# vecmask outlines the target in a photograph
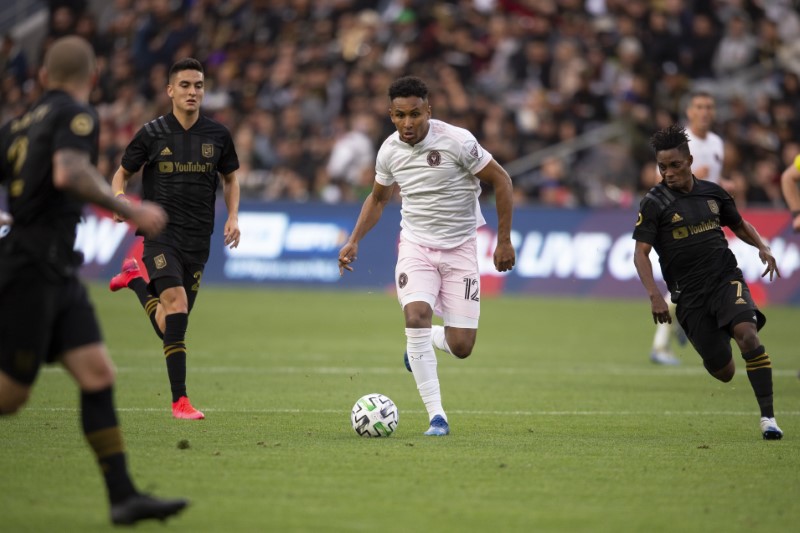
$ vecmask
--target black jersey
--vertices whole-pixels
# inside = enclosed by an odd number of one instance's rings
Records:
[[[146,124],[139,130],[126,149],[121,164],[128,171],[134,173],[144,166],[142,173],[143,197],[162,206],[169,216],[168,225],[160,235],[152,240],[174,246],[185,251],[208,250],[214,223],[216,193],[219,183],[219,173],[227,174],[239,168],[238,158],[229,132],[226,127],[202,115],[192,127],[185,131],[172,112]]]
[[[71,149],[88,153],[93,164],[97,162],[99,129],[95,111],[87,105],[79,103],[64,91],[49,91],[24,115],[7,123],[0,131],[0,181],[8,188],[8,203],[14,222],[9,233],[0,246],[0,262],[5,260],[24,265],[35,263],[63,275],[72,275],[83,260],[74,250],[76,227],[82,215],[83,202],[56,188],[53,183],[53,154],[60,149]]]
[[[712,285],[713,281],[737,268],[736,258],[729,248],[722,226],[737,226],[742,220],[732,197],[717,184],[693,178],[693,187],[689,194],[673,190],[662,183],[651,189],[641,201],[638,220],[632,236],[636,240],[651,244],[657,253],[664,278],[672,294],[704,293],[704,287]]]

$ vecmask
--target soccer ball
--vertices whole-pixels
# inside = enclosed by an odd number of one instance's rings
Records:
[[[352,426],[358,435],[365,437],[376,437],[389,436],[396,430],[399,420],[399,412],[393,401],[384,395],[377,393],[371,393],[360,398],[352,408],[351,417]]]

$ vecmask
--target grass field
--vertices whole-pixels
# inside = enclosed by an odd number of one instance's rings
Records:
[[[587,531],[595,532],[786,531],[800,524],[800,340],[800,308],[767,308],[768,323],[761,336],[773,360],[777,419],[785,433],[783,441],[762,441],[759,431],[757,406],[742,366],[731,384],[721,384],[707,375],[694,351],[682,349],[682,366],[671,368],[653,366],[647,357],[653,331],[646,298],[634,302],[515,298],[484,299],[477,348],[465,362],[438,353],[440,380],[453,434],[445,438],[422,437],[428,421],[412,379],[401,363],[405,342],[401,312],[393,295],[204,287],[189,326],[189,394],[206,415],[204,422],[178,421],[170,418],[168,384],[159,344],[132,293],[111,294],[97,285],[92,291],[118,373],[116,396],[133,474],[141,488],[161,495],[189,497],[192,507],[168,524],[170,531],[201,532],[371,531],[428,532]],[[79,430],[76,389],[62,370],[50,367],[41,374],[31,402],[20,415],[0,421],[0,532],[109,530],[103,485]],[[350,427],[349,412],[357,397],[376,391],[391,397],[401,410],[399,428],[389,439],[360,439]],[[136,531],[166,531],[157,523],[143,523]]]

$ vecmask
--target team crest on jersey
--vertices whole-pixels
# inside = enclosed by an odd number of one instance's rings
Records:
[[[469,155],[475,159],[480,160],[483,158],[483,151],[480,145],[475,141],[471,141],[466,144],[467,152]]]
[[[710,209],[713,214],[719,214],[719,207],[716,201],[714,200],[708,200],[707,202]]]
[[[406,286],[408,281],[408,277],[406,273],[401,273],[398,278],[398,285],[400,289],[402,289]]]
[[[162,269],[166,267],[167,265],[167,261],[164,254],[159,254],[158,256],[154,257],[154,262],[156,269]]]
[[[427,157],[427,162],[431,167],[435,167],[441,164],[441,153],[436,150],[432,150]]]
[[[201,147],[202,156],[206,158],[210,158],[213,157],[214,151],[214,145],[212,144],[202,144]]]
[[[92,132],[94,125],[94,121],[90,114],[84,113],[80,113],[73,118],[70,124],[70,128],[73,133],[80,136],[87,136]]]

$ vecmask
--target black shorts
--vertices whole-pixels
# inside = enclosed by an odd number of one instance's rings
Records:
[[[709,372],[715,372],[726,366],[732,358],[731,340],[733,336],[733,327],[740,322],[754,322],[759,330],[766,324],[766,318],[754,303],[749,288],[739,272],[723,277],[709,292],[705,307],[685,308],[679,301],[676,311],[677,318],[691,343],[702,358],[705,366]]]
[[[32,385],[42,364],[56,362],[66,351],[103,341],[94,310],[84,287],[76,277],[65,278],[61,283],[45,282],[36,269],[32,268],[17,275],[0,289],[0,369],[14,380],[27,385]]]
[[[203,273],[209,254],[208,250],[199,252],[185,252],[171,246],[161,243],[145,242],[143,250],[143,260],[150,279],[149,289],[153,294],[158,295],[164,290],[168,288],[183,286],[187,294],[189,311],[191,311],[199,289]]]

